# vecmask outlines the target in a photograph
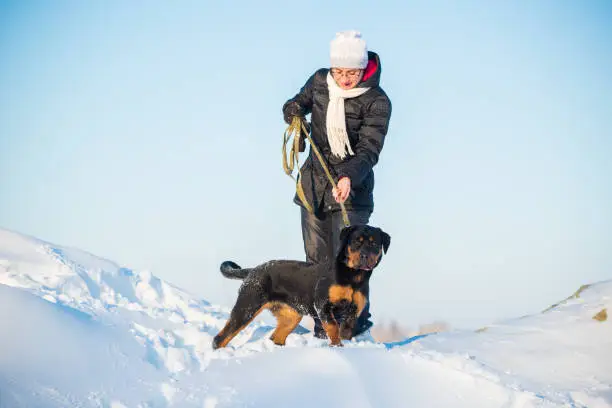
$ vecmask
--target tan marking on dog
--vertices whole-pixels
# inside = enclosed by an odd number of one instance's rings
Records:
[[[357,318],[361,314],[364,309],[367,302],[367,300],[365,296],[362,292],[358,291],[355,291],[352,296],[352,301],[357,307]]]
[[[347,260],[346,265],[350,268],[357,269],[360,264],[360,250],[354,251],[349,247],[351,246],[347,246],[346,250]]]
[[[250,319],[243,325],[236,330],[232,332],[228,332],[228,328],[231,321],[231,316],[227,322],[223,329],[216,335],[224,339],[219,343],[218,348],[222,348],[227,346],[232,339],[241,331],[252,322],[253,319],[259,315],[262,311],[270,306],[270,304],[266,303],[255,313],[251,319]]]
[[[353,282],[358,283],[359,283],[363,282],[364,278],[364,273],[362,272],[358,272],[353,278]]]
[[[278,302],[274,302],[270,309],[272,313],[277,319],[277,325],[273,333],[270,338],[276,345],[284,345],[287,337],[297,326],[300,322],[303,316],[293,308],[286,304]]]
[[[233,332],[228,332],[228,328],[230,324],[230,320],[229,319],[224,328],[219,332],[218,336],[223,338],[218,347],[221,348],[226,347],[233,338],[241,331],[252,322],[252,320],[264,310],[268,308],[277,319],[277,326],[271,337],[272,341],[276,344],[280,345],[284,345],[287,337],[297,326],[302,319],[302,315],[285,303],[279,302],[268,302],[260,308],[248,322]]]
[[[327,322],[329,323],[323,322],[322,324],[324,329],[328,336],[331,342],[331,345],[338,346],[342,346],[339,333],[339,327],[337,323],[333,322]]]
[[[335,285],[331,285],[328,291],[328,296],[331,302],[335,304],[343,300],[352,301],[353,290],[350,286],[346,286],[334,284]]]

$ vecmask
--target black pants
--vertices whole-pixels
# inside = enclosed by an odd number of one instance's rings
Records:
[[[304,246],[307,262],[320,263],[335,259],[340,248],[340,233],[344,226],[341,212],[326,213],[320,214],[312,214],[303,208],[301,208],[301,221]],[[372,322],[368,320],[371,316],[369,312],[369,286],[367,283],[363,290],[368,300],[362,313],[359,317],[355,326],[354,334],[357,335],[363,332],[372,326]],[[351,225],[368,223],[372,211],[346,211]],[[315,335],[318,337],[324,337],[324,332],[320,320],[315,317]]]

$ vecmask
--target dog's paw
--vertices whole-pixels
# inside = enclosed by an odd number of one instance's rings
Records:
[[[217,350],[217,349],[221,348],[221,339],[217,336],[215,336],[212,343],[212,348],[213,350]]]
[[[350,320],[342,323],[339,328],[339,334],[341,339],[344,340],[350,340],[353,336],[354,329],[354,325]]]
[[[353,336],[353,329],[349,327],[345,327],[340,329],[340,338],[343,340],[350,340]]]
[[[273,335],[272,335],[268,338],[277,346],[285,346],[285,340],[283,339],[279,339]]]

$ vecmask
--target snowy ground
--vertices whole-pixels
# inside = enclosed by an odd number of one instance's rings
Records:
[[[286,348],[276,347],[267,338],[272,329],[261,320],[254,322],[224,350],[211,351],[211,339],[224,324],[229,309],[215,306],[149,274],[120,267],[112,262],[75,249],[65,248],[0,229],[0,408],[29,407],[325,407],[596,407],[612,407],[612,322],[603,315],[602,308],[612,314],[612,281],[600,282],[546,312],[490,326],[479,332],[452,332],[386,344],[346,342],[344,349],[331,348],[305,331],[290,335]]]

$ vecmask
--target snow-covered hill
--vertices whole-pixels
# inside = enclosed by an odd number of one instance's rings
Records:
[[[146,272],[134,271],[80,250],[66,248],[0,229],[0,407],[316,407],[546,407],[551,406],[612,407],[612,323],[605,312],[612,312],[612,280],[594,284],[546,312],[490,326],[478,332],[451,332],[386,344],[347,342],[343,349],[331,348],[304,330],[290,335],[286,348],[276,347],[267,338],[272,329],[261,320],[252,323],[225,350],[211,351],[211,340],[227,319],[228,308],[216,307]]]

